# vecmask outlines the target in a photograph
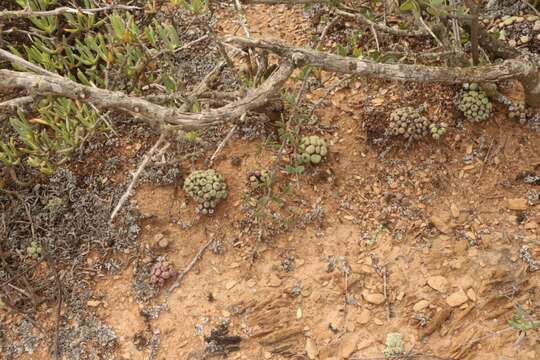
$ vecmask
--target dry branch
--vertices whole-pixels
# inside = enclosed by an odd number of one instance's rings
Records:
[[[533,78],[538,68],[535,63],[524,58],[506,60],[498,64],[467,67],[457,67],[453,68],[421,65],[375,63],[368,61],[326,53],[318,51],[290,46],[277,40],[256,40],[237,37],[228,37],[225,41],[244,47],[253,47],[265,49],[282,56],[293,56],[301,59],[307,64],[318,67],[330,72],[345,73],[391,80],[422,82],[436,82],[450,84],[455,84],[469,82],[494,82],[509,79]]]
[[[158,105],[141,98],[128,95],[122,92],[108,90],[86,86],[58,76],[51,76],[20,72],[3,69],[0,70],[0,91],[28,90],[35,95],[45,95],[60,96],[92,104],[99,108],[125,112],[144,120],[156,128],[160,128],[164,125],[175,125],[187,129],[199,128],[236,119],[244,113],[263,106],[281,87],[291,74],[295,66],[291,61],[285,59],[277,70],[259,87],[248,93],[245,97],[220,108],[210,110],[206,112],[196,114],[184,112],[176,108],[171,108]]]
[[[35,11],[28,9],[19,10],[13,11],[5,10],[0,12],[0,20],[20,18],[27,18],[39,16],[57,16],[62,15],[66,13],[79,14],[94,14],[100,12],[115,10],[138,10],[142,8],[136,6],[120,5],[111,5],[107,6],[98,8],[78,9],[79,8],[62,7],[56,8],[52,10],[42,11]]]

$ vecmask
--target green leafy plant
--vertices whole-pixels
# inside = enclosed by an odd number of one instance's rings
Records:
[[[519,305],[518,305],[515,312],[511,318],[508,322],[510,326],[525,333],[530,330],[540,328],[540,321],[536,321]]]

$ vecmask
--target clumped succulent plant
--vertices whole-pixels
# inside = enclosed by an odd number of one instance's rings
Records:
[[[402,355],[404,351],[403,336],[399,333],[388,333],[385,344],[384,355],[387,358],[394,357]]]
[[[28,256],[29,256],[34,259],[37,259],[41,257],[42,253],[42,248],[40,244],[36,241],[32,241],[26,250]]]
[[[225,182],[223,176],[212,169],[207,170],[197,170],[190,174],[186,179],[184,183],[184,190],[198,203],[197,212],[204,214],[213,214],[218,203],[227,197],[227,187]]]
[[[523,101],[514,101],[516,102],[511,102],[509,106],[508,107],[509,113],[508,113],[510,118],[514,120],[518,120],[521,124],[525,124],[527,120],[527,111],[525,105]]]
[[[463,84],[463,89],[458,104],[459,110],[470,120],[477,122],[485,121],[490,116],[492,109],[492,104],[487,95],[478,84],[474,83],[470,84]]]
[[[267,170],[263,169],[264,170],[256,170],[249,173],[248,172],[248,176],[249,186],[252,188],[259,188],[266,185],[270,182],[270,174]]]
[[[444,122],[440,122],[442,123],[431,123],[430,128],[431,136],[436,140],[440,139],[447,131],[448,125]]]
[[[430,127],[430,123],[428,119],[420,114],[420,111],[412,107],[404,107],[394,110],[390,115],[390,120],[388,130],[389,135],[396,136],[401,136],[409,140],[418,140],[428,135]]]
[[[300,142],[299,148],[298,161],[303,164],[318,164],[326,158],[328,151],[328,147],[325,140],[318,136],[312,135],[314,136],[307,136],[302,138]]]
[[[158,261],[153,265],[150,277],[150,282],[155,285],[162,286],[165,282],[167,280],[176,276],[177,274],[176,270],[173,265],[166,261]]]

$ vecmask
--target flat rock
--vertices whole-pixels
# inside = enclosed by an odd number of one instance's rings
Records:
[[[91,300],[87,301],[87,306],[92,307],[98,307],[101,303],[101,301],[95,300]]]
[[[319,351],[317,346],[315,342],[310,338],[308,338],[306,342],[305,350],[309,359],[313,360],[317,358],[319,354]]]
[[[446,234],[450,234],[452,229],[449,220],[439,216],[435,215],[433,215],[430,219],[431,223],[442,233]]]
[[[528,204],[527,199],[523,198],[509,198],[508,201],[507,205],[508,209],[513,210],[525,210],[528,208]]]
[[[282,283],[281,279],[279,279],[274,273],[268,281],[267,284],[270,287],[279,287]]]
[[[413,309],[415,312],[419,312],[428,307],[429,306],[429,302],[426,300],[420,300],[420,301],[416,303],[413,307]]]
[[[347,359],[355,352],[358,341],[358,334],[348,333],[342,337],[339,348],[338,353],[339,357],[342,359]]]
[[[362,294],[363,297],[365,301],[366,301],[369,303],[378,305],[384,303],[385,299],[383,294],[375,293],[370,293],[366,291],[365,290]]]
[[[360,313],[357,320],[358,320],[358,323],[362,325],[366,324],[370,321],[371,315],[369,310],[364,308]]]
[[[432,276],[427,279],[427,281],[428,285],[432,288],[442,293],[446,292],[448,288],[448,281],[442,276]]]
[[[446,301],[448,305],[452,307],[456,307],[461,305],[467,302],[469,298],[468,297],[466,293],[461,289],[459,291],[455,292],[447,297]]]

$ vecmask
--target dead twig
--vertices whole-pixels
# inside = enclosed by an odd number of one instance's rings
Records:
[[[159,146],[163,143],[165,139],[165,135],[161,134],[158,140],[146,154],[143,159],[141,163],[134,174],[130,183],[126,191],[122,196],[119,201],[117,205],[111,214],[110,220],[113,221],[117,214],[120,209],[130,196],[134,186],[137,180],[148,163],[151,159],[153,155],[157,150]]]
[[[187,274],[195,265],[196,263],[202,259],[202,256],[206,249],[210,246],[213,241],[213,239],[211,239],[201,247],[194,258],[181,274],[180,273],[174,283],[170,286],[167,292],[169,296],[173,291],[181,286],[181,283],[183,279]],[[207,228],[205,227],[204,232],[205,230],[205,235],[208,236],[207,232]]]
[[[100,12],[104,12],[114,10],[140,10],[141,8],[136,6],[120,5],[112,5],[108,6],[95,8],[80,9],[67,7],[62,7],[56,8],[52,10],[42,11],[33,11],[29,8],[21,10],[11,11],[5,10],[0,12],[0,20],[8,19],[21,18],[27,18],[41,16],[59,16],[67,13],[76,14],[94,14]]]
[[[233,126],[214,152],[209,161],[209,165],[212,166],[213,162],[217,156],[222,150],[226,144],[232,136],[236,130],[238,126],[237,124],[233,125]],[[245,114],[241,116],[240,121],[244,121],[246,114]]]

